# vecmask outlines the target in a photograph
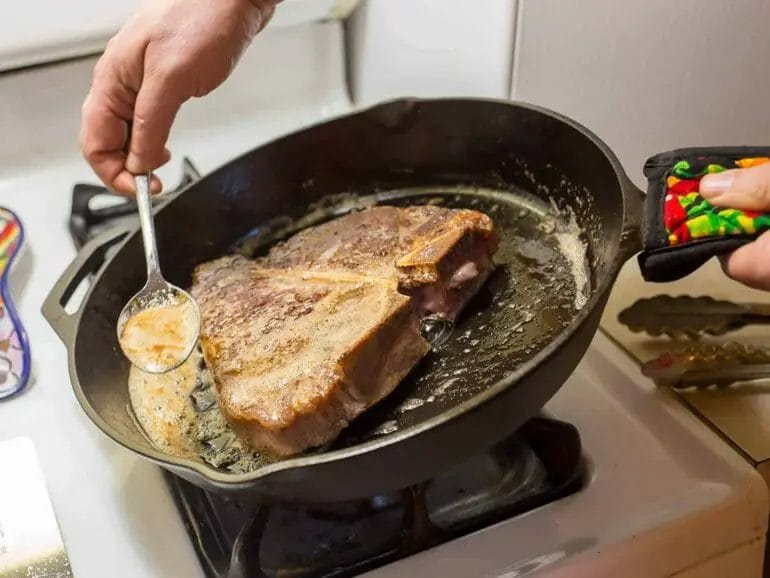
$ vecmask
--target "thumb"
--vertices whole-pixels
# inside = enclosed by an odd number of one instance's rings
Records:
[[[770,211],[770,162],[766,162],[750,168],[729,170],[704,176],[700,183],[700,193],[702,197],[714,205],[744,210],[763,211]]]
[[[722,266],[726,274],[732,278],[752,288],[770,291],[770,258],[770,232],[766,232],[753,242],[743,246],[727,256],[722,257]]]

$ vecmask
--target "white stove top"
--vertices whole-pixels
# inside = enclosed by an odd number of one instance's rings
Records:
[[[644,578],[670,576],[703,560],[741,547],[763,549],[759,538],[767,527],[768,492],[760,476],[670,395],[648,382],[622,351],[600,332],[576,371],[545,408],[559,419],[577,426],[589,461],[589,481],[580,492],[523,515],[371,573],[371,577],[436,575],[449,578],[474,576],[516,578],[523,576],[542,578],[592,578],[601,577]],[[756,576],[734,564],[730,576]],[[713,572],[691,576],[726,576]]]
[[[767,522],[767,492],[759,476],[671,397],[654,389],[614,345],[600,334],[575,374],[548,407],[557,417],[578,426],[590,461],[591,478],[586,489],[571,497],[377,571],[371,575],[506,576],[620,576],[664,576],[737,548],[761,548]],[[75,149],[79,101],[86,88],[91,62],[76,62],[0,79],[0,129],[5,137],[0,145],[0,203],[14,210],[26,225],[26,252],[13,277],[13,289],[32,345],[33,383],[21,397],[0,403],[0,440],[28,435],[37,448],[73,569],[78,578],[114,577],[202,576],[196,558],[159,471],[103,437],[79,408],[69,383],[64,348],[38,312],[41,302],[75,252],[66,227],[72,183],[94,179]],[[203,173],[277,135],[349,109],[342,67],[342,35],[339,23],[326,23],[270,35],[249,54],[232,80],[211,98],[190,104],[181,116],[170,145],[177,158],[160,175],[175,186],[181,157],[187,154]],[[292,52],[295,66],[271,66],[271,54],[284,54]],[[670,556],[649,556],[664,549]]]

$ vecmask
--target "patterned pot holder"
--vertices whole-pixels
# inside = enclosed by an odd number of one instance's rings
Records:
[[[691,273],[712,257],[724,255],[755,239],[762,233],[770,229],[770,214],[714,206],[701,197],[699,190],[701,178],[707,174],[720,172],[730,169],[746,168],[770,162],[770,147],[725,147],[679,149],[651,157],[645,164],[644,173],[648,180],[648,191],[645,203],[644,250],[638,257],[644,280],[658,282],[673,281]]]

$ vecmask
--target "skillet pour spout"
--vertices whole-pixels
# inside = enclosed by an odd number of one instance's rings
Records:
[[[168,280],[181,287],[189,287],[194,266],[227,253],[233,244],[267,223],[305,218],[330,198],[341,195],[387,203],[427,202],[436,194],[472,209],[491,199],[525,217],[507,220],[488,207],[501,233],[512,242],[508,257],[521,265],[514,275],[493,277],[457,335],[469,329],[511,346],[486,357],[473,351],[445,359],[472,369],[475,379],[437,401],[407,412],[396,412],[399,403],[414,396],[426,400],[440,363],[426,359],[399,387],[395,393],[350,426],[331,448],[263,466],[242,475],[220,470],[198,459],[174,457],[156,449],[129,414],[128,364],[119,350],[114,327],[123,304],[143,284],[145,271],[139,229],[110,231],[87,245],[64,272],[43,305],[43,314],[67,347],[71,385],[83,410],[100,430],[123,447],[211,491],[234,493],[256,500],[315,502],[348,500],[412,486],[506,438],[537,413],[566,380],[582,358],[596,330],[612,284],[622,263],[640,248],[647,277],[659,281],[674,273],[680,274],[703,257],[702,243],[714,253],[717,242],[746,242],[750,236],[696,242],[697,259],[683,242],[671,246],[661,185],[669,183],[672,170],[679,157],[659,157],[661,174],[647,175],[659,185],[644,201],[608,147],[584,126],[551,111],[525,104],[479,99],[412,99],[387,103],[313,126],[254,149],[175,193],[155,214],[159,248]],[[564,296],[575,285],[567,273],[550,284],[535,278],[535,266],[525,266],[517,246],[536,247],[536,255],[559,254],[555,236],[537,223],[554,210],[569,215],[585,249],[589,291],[581,308]],[[80,305],[73,314],[64,309],[81,281],[91,282]],[[514,287],[513,308],[495,307],[495,293]],[[498,312],[520,313],[528,307],[535,320],[515,331],[517,321]],[[559,316],[545,309],[561,302]],[[535,289],[520,291],[529,281]]]

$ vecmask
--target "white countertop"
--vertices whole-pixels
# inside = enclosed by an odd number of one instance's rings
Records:
[[[74,164],[69,166],[52,167],[29,177],[0,182],[0,204],[11,208],[23,219],[26,235],[25,249],[12,279],[13,292],[31,343],[33,362],[33,382],[21,396],[0,403],[0,439],[29,436],[36,447],[75,575],[84,577],[197,576],[202,574],[158,468],[137,458],[110,441],[95,428],[81,410],[70,387],[64,347],[39,313],[40,304],[65,265],[75,254],[66,226],[66,216],[69,210],[69,184],[86,176],[84,167]]]
[[[639,363],[649,361],[666,352],[678,352],[691,344],[688,340],[672,340],[666,337],[652,337],[644,333],[635,333],[618,321],[619,313],[640,299],[661,295],[707,296],[736,303],[770,305],[770,292],[750,289],[726,277],[717,260],[713,259],[692,275],[673,283],[655,284],[643,282],[636,260],[629,261],[621,271],[606,308],[602,321],[602,328]],[[726,388],[685,389],[676,393],[701,417],[755,463],[767,463],[763,469],[767,473],[770,466],[770,399],[768,387],[770,381],[766,380],[734,384]],[[700,344],[720,345],[736,343],[752,347],[770,348],[770,332],[765,325],[748,325],[742,329],[719,336],[701,336]]]

